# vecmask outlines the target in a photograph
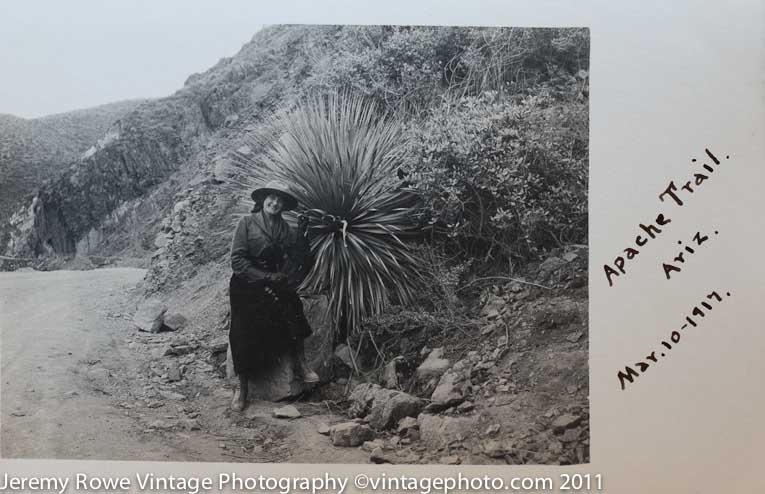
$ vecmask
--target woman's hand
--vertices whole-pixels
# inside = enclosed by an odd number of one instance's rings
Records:
[[[298,232],[303,235],[306,233],[308,226],[309,220],[307,215],[303,214],[301,214],[298,218]]]
[[[286,274],[280,272],[276,272],[269,275],[269,277],[270,281],[276,284],[281,284],[286,283],[287,279],[287,278]]]

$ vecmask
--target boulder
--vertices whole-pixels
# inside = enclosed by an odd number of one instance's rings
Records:
[[[401,419],[408,416],[414,417],[426,406],[423,400],[403,392],[382,388],[376,384],[365,383],[355,387],[349,399],[351,403],[348,414],[352,417],[364,417],[368,416],[370,425],[375,429],[380,430],[391,428]]]
[[[154,333],[158,333],[163,324],[164,316],[167,310],[167,306],[157,300],[147,300],[142,303],[133,317],[133,323],[139,330]]]
[[[401,418],[409,416],[416,416],[424,408],[425,404],[422,400],[406,393],[394,391],[380,401],[378,400],[373,404],[372,411],[370,415],[370,425],[374,428],[380,430],[387,429],[396,425]]]
[[[433,409],[443,409],[457,405],[466,400],[470,395],[472,391],[472,385],[469,377],[469,373],[466,369],[460,370],[456,370],[452,369],[443,375],[431,396],[431,402],[430,407]]]
[[[371,451],[370,462],[378,464],[387,463],[394,463],[394,459],[386,455],[381,447],[378,447]]]
[[[399,368],[405,361],[404,357],[398,356],[386,364],[383,374],[383,382],[386,388],[394,389],[398,389],[400,385],[399,380]]]
[[[284,418],[291,419],[298,418],[302,416],[299,410],[295,406],[291,405],[288,405],[280,408],[274,409],[272,413],[274,417],[279,418]]]
[[[327,424],[321,423],[317,428],[317,432],[320,434],[325,435],[329,435],[331,430],[329,426]]]
[[[182,314],[175,312],[171,313],[166,313],[164,317],[164,326],[168,329],[173,331],[177,331],[183,329],[187,324],[187,319]]]
[[[441,377],[451,365],[449,360],[443,358],[444,351],[443,347],[434,349],[416,370],[416,375],[419,382],[426,382],[432,379],[436,379]]]
[[[376,395],[377,391],[382,389],[379,385],[368,383],[363,383],[355,386],[349,398],[350,402],[348,413],[351,418],[363,417],[369,414]]]
[[[565,414],[556,418],[551,425],[552,428],[555,433],[563,433],[567,429],[575,427],[581,422],[581,417],[569,414]]]
[[[380,439],[375,439],[371,441],[366,441],[361,445],[361,449],[367,452],[371,452],[377,448],[384,448],[384,441]]]
[[[400,434],[404,434],[410,429],[418,428],[418,422],[416,418],[407,416],[400,420],[397,427],[397,432]]]
[[[353,362],[351,354],[351,350],[349,346],[344,344],[340,344],[335,350],[334,355],[347,366],[353,368]]]
[[[344,422],[333,426],[330,430],[330,437],[334,446],[349,447],[353,447],[358,446],[374,438],[374,434],[371,428],[367,425],[354,422]]]
[[[300,380],[295,377],[293,370],[293,364],[291,356],[285,353],[275,367],[256,376],[248,380],[248,401],[264,400],[269,401],[279,401],[300,395],[308,386]],[[226,373],[229,379],[233,380],[236,375],[234,371],[230,347],[227,351]]]
[[[329,336],[332,330],[331,322],[326,310],[327,302],[326,297],[302,298],[304,312],[313,331],[312,335],[305,340],[306,359],[310,367],[319,374],[321,382],[328,382],[333,376],[334,369],[333,365],[334,359]],[[249,381],[248,390],[248,400],[259,400],[278,401],[298,396],[312,386],[296,378],[292,369],[292,357],[287,353],[281,357],[280,362],[272,369]],[[226,377],[233,382],[236,376],[234,371],[230,348],[226,348]]]

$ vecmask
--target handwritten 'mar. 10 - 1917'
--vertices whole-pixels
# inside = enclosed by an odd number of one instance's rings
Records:
[[[681,341],[683,334],[700,326],[701,320],[725,297],[730,297],[730,291],[721,295],[716,291],[712,291],[686,315],[683,324],[670,332],[669,338],[661,341],[661,349],[652,351],[638,361],[617,371],[617,379],[622,390],[626,389],[628,383],[633,383],[635,379],[654,365],[662,358],[667,357],[670,350]],[[627,274],[627,267],[652,240],[658,239],[672,221],[667,214],[660,211],[652,222],[638,224],[639,233],[628,247],[610,263],[602,265],[609,288],[614,286],[615,279]],[[683,183],[676,184],[674,180],[670,181],[666,188],[657,195],[660,201],[676,207],[683,207],[692,195],[702,188],[705,182],[721,169],[723,161],[708,149],[704,150],[710,162],[701,163],[695,158],[690,161],[694,169],[690,178]],[[718,229],[711,233],[705,233],[699,230],[689,239],[677,240],[679,251],[669,259],[664,259],[661,265],[666,280],[673,279],[673,275],[682,272],[690,261],[692,256],[714,236],[719,235]],[[730,156],[726,155],[724,160],[729,160]]]

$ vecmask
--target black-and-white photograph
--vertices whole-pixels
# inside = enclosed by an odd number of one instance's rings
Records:
[[[590,463],[588,324],[589,29],[585,28],[371,25],[254,25],[237,46],[193,72],[160,96],[118,81],[126,76],[93,58],[91,78],[122,91],[118,98],[62,108],[69,85],[50,78],[58,97],[0,99],[0,205],[1,457],[22,458],[204,462],[493,465],[520,464],[570,465]],[[154,64],[130,76],[150,80],[165,69]],[[56,60],[28,58],[37,75]],[[179,58],[194,60],[194,46],[174,46]]]

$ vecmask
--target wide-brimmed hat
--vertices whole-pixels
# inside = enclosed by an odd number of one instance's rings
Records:
[[[295,209],[298,205],[298,201],[291,191],[288,185],[283,182],[276,180],[271,180],[262,187],[256,189],[252,192],[251,197],[255,203],[260,203],[270,194],[275,194],[281,196],[284,202],[284,211]]]

